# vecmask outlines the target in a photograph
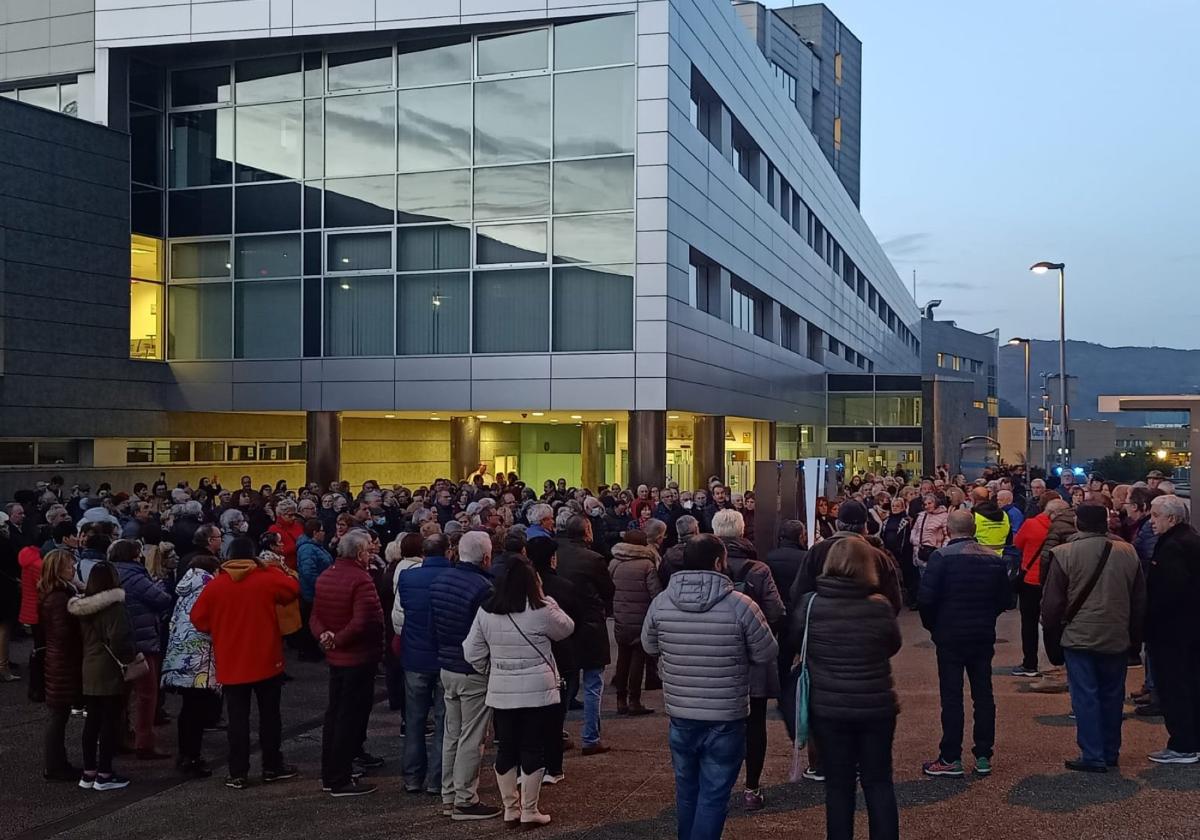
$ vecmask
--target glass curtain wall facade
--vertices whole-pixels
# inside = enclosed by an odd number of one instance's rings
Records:
[[[842,462],[848,475],[858,471],[876,471],[883,468],[892,469],[899,462],[909,470],[920,473],[922,464],[923,405],[920,376],[891,375],[831,374],[827,378],[826,453],[829,458]]]
[[[165,186],[167,359],[185,360],[631,350],[633,343],[635,28],[632,14],[503,33],[463,33],[345,51],[299,52],[167,70],[165,123],[148,124],[165,138],[165,153],[154,157],[166,174],[145,173],[138,182]]]

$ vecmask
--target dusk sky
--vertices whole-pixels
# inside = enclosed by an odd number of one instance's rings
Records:
[[[1067,337],[1107,344],[1200,348],[1200,333],[1190,328],[1200,307],[1200,285],[1194,265],[1200,260],[1200,99],[1195,86],[1200,76],[1200,4],[1191,0],[1151,0],[1142,4],[1065,0],[989,4],[928,0],[828,0],[827,5],[864,43],[862,211],[907,285],[917,269],[917,303],[942,298],[938,315],[980,332],[999,326],[1002,342],[1014,334],[1052,340],[1059,336],[1055,276],[1030,274],[1027,267],[1040,259],[1067,263]]]

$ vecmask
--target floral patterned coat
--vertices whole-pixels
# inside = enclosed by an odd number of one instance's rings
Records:
[[[176,587],[177,600],[170,622],[167,648],[163,659],[161,683],[163,687],[221,689],[216,677],[211,636],[196,629],[190,618],[190,612],[204,588],[216,576],[212,572],[196,567],[189,569]]]

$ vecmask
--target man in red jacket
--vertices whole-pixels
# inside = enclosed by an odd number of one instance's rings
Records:
[[[189,616],[197,630],[211,634],[218,681],[222,684],[228,711],[229,772],[225,786],[240,790],[246,787],[249,768],[249,719],[251,694],[257,697],[264,782],[268,783],[296,777],[298,769],[284,763],[281,748],[280,696],[284,661],[276,607],[294,602],[299,594],[299,583],[279,569],[266,567],[253,557],[254,545],[248,538],[237,538],[230,545],[232,559],[222,565],[220,574],[203,589]]]
[[[325,651],[330,673],[329,700],[324,722],[322,742],[322,787],[336,797],[358,796],[375,792],[376,786],[357,783],[353,776],[353,763],[357,760],[362,767],[380,766],[383,762],[362,749],[373,700],[375,671],[383,652],[384,618],[375,583],[367,570],[372,556],[370,536],[364,530],[352,529],[339,541],[337,561],[317,581],[309,629]]]

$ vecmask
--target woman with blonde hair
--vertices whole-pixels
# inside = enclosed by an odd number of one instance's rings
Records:
[[[54,549],[42,559],[40,579],[36,585],[39,623],[43,640],[45,703],[49,712],[44,739],[44,778],[49,781],[77,781],[81,771],[69,763],[65,747],[65,733],[71,709],[82,704],[82,660],[83,644],[78,620],[71,616],[68,607],[69,600],[78,594],[74,555],[67,549]]]
[[[856,780],[860,781],[866,800],[871,840],[898,840],[899,820],[892,775],[892,746],[899,707],[888,660],[901,649],[900,630],[889,600],[875,591],[879,584],[877,566],[870,546],[864,539],[839,539],[829,553],[815,591],[795,606],[791,631],[796,650],[802,649],[807,633],[807,662],[811,682],[809,700],[812,738],[818,743],[826,784],[826,816],[828,840],[849,840],[853,837]]]

